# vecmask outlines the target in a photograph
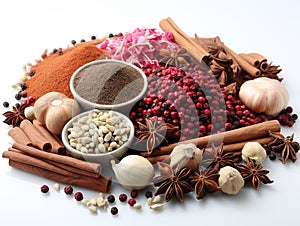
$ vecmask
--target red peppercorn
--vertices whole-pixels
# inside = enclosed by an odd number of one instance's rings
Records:
[[[70,195],[73,193],[73,189],[72,186],[68,186],[70,185],[66,186],[65,186],[64,190],[65,194]]]
[[[25,98],[26,96],[27,98],[27,92],[28,91],[25,90],[21,91],[20,95],[21,93],[21,97]]]
[[[80,192],[76,192],[74,196],[74,198],[78,201],[84,200],[83,199],[83,194]]]
[[[136,198],[138,195],[138,191],[136,190],[132,190],[130,193],[130,194],[132,198]]]
[[[43,185],[41,188],[41,192],[44,193],[48,193],[49,189],[50,188],[46,185]]]
[[[27,98],[29,102],[30,103],[34,102],[35,98],[32,96],[28,96]]]
[[[119,199],[121,202],[125,202],[127,199],[127,195],[124,193],[119,195]]]
[[[131,198],[128,200],[128,204],[131,206],[133,206],[136,202],[137,201],[133,198]]]

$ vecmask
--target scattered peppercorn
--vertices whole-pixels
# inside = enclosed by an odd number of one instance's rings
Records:
[[[111,32],[109,35],[109,38],[115,37],[114,36]]]
[[[73,189],[72,186],[68,186],[70,185],[66,186],[65,186],[64,190],[65,194],[70,195],[73,193]]]
[[[93,35],[92,37],[91,35],[91,40],[95,40],[96,38],[97,37]]]
[[[77,41],[73,40],[72,39],[71,44],[75,45],[77,43],[75,42]]]
[[[58,49],[54,48],[53,51],[53,53],[57,53]]]
[[[74,198],[78,201],[82,201],[83,200],[83,196],[82,192],[76,192],[74,196]]]
[[[272,160],[276,160],[276,155],[273,153],[272,152],[269,156],[269,159]]]
[[[26,83],[23,83],[20,85],[22,90],[25,90],[27,87]]]
[[[127,199],[127,195],[123,193],[124,194],[120,194],[119,196],[119,200],[122,202],[125,202]]]
[[[9,104],[6,100],[4,103],[3,101],[3,106],[6,108],[10,107],[9,106]]]
[[[18,92],[15,96],[16,101],[17,100],[20,100],[21,98],[21,94],[19,93]]]
[[[153,196],[152,192],[151,191],[147,191],[145,192],[145,196],[148,200],[148,198],[152,198]]]
[[[107,197],[107,201],[110,203],[114,203],[115,202],[115,198],[114,195],[110,195]]]
[[[112,207],[111,210],[110,210],[112,215],[114,215],[118,214],[118,208],[116,207]]]
[[[47,185],[43,185],[41,188],[41,192],[43,193],[47,193],[49,191],[49,187]]]
[[[16,108],[20,108],[20,104],[18,103],[16,103],[15,106]]]
[[[31,77],[35,75],[35,71],[34,70],[30,70],[29,75]]]
[[[85,43],[85,39],[81,39],[82,44],[84,41]]]
[[[136,198],[138,195],[138,191],[136,190],[132,190],[130,193],[130,194],[132,198]]]
[[[28,91],[24,90],[20,92],[21,97],[25,98],[26,96],[27,98],[27,92]]]
[[[131,206],[135,206],[134,205],[136,202],[137,201],[133,198],[131,198],[128,200],[128,204]]]

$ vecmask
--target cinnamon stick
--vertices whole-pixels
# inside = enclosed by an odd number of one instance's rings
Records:
[[[209,56],[209,54],[204,48],[199,45],[191,38],[180,29],[170,17],[167,18],[160,21],[159,25],[163,31],[170,31],[173,35],[175,42],[182,48],[186,49],[194,58],[200,62],[202,61],[206,61]]]
[[[245,72],[253,78],[257,77],[261,74],[260,70],[255,67],[249,63],[247,61],[232,50],[223,43],[223,47],[227,53],[229,53],[232,57]]]
[[[61,183],[78,186],[94,190],[100,192],[107,193],[110,191],[111,183],[111,178],[109,177],[100,175],[100,177],[98,178],[93,178],[85,176],[80,176],[80,175],[68,177],[45,169],[28,164],[18,162],[13,160],[9,160],[9,164],[10,166],[20,170],[28,172],[56,182]]]
[[[258,61],[259,61],[260,65],[262,62],[266,62],[267,61],[266,57],[265,57],[258,53],[248,53],[247,55],[251,57],[252,57]]]
[[[151,153],[145,152],[141,152],[141,155],[145,157],[161,155],[170,154],[174,147],[179,144],[186,143],[194,143],[197,147],[202,148],[206,147],[209,143],[213,143],[216,146],[222,143],[225,145],[228,144],[238,143],[255,139],[266,137],[269,135],[269,131],[280,132],[280,123],[276,120],[267,121],[253,125],[248,126],[237,129],[232,130],[217,134],[201,137],[172,144],[167,146],[161,147],[157,150]]]
[[[257,139],[236,143],[223,145],[223,151],[224,153],[229,152],[235,152],[239,153],[247,142],[257,142],[261,144],[261,145],[266,144],[272,141],[272,138],[270,137],[266,137],[264,138]],[[170,156],[169,154],[165,154],[163,155],[146,157],[152,164],[156,164],[158,162],[164,161],[171,157]]]
[[[62,175],[70,177],[71,176],[75,176],[76,174],[70,172],[60,168],[54,166],[42,160],[22,153],[23,152],[14,151],[14,149],[10,149],[9,151],[5,151],[2,153],[2,157],[4,158],[8,158],[9,159],[17,162],[26,164],[39,167],[43,169],[51,171],[55,173],[58,173]]]
[[[71,157],[67,156],[60,155],[52,153],[42,151],[33,147],[22,145],[18,143],[13,143],[12,148],[19,150],[24,153],[35,157],[45,159],[47,160],[65,164],[66,165],[72,166],[79,169],[90,172],[95,173],[99,173],[100,175],[101,170],[101,166],[100,164],[88,162]]]
[[[260,63],[261,63],[259,59],[256,58],[249,54],[240,53],[239,56],[241,57],[249,63],[257,68],[259,67]]]
[[[30,145],[32,144],[29,138],[25,133],[20,127],[14,127],[8,131],[8,135],[16,142],[24,145]]]
[[[82,175],[94,178],[97,178],[101,175],[98,173],[90,172],[80,169],[70,166],[65,164],[52,161],[48,160],[44,160],[44,161],[49,163],[55,166],[68,171],[71,172],[76,173],[74,174]]]
[[[33,124],[35,127],[41,134],[43,136],[49,141],[52,146],[51,152],[55,153],[59,153],[60,154],[64,152],[64,145],[63,145],[57,141],[54,137],[39,121],[35,119],[34,121],[33,119]]]
[[[33,146],[40,148],[41,150],[49,152],[52,148],[52,146],[44,136],[42,136],[40,132],[34,126],[29,120],[25,119],[20,123],[20,127],[29,138]]]

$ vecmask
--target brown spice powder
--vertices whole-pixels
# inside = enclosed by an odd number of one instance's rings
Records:
[[[55,91],[63,93],[68,97],[73,98],[69,87],[70,79],[74,72],[80,67],[85,64],[98,59],[104,58],[105,52],[95,46],[98,42],[92,41],[91,42],[81,43],[74,47],[63,50],[63,54],[61,55],[53,53],[49,56],[43,61],[37,64],[30,69],[36,73],[26,82],[27,88],[27,93],[37,99],[43,95],[51,91]]]
[[[89,101],[94,103],[107,105],[118,104],[126,102],[132,99],[138,95],[142,90],[144,85],[144,81],[139,72],[135,69],[129,66],[124,66],[124,64],[117,63],[113,62],[109,62],[105,63],[92,65],[82,70],[77,76],[75,80],[75,89],[80,96]]]

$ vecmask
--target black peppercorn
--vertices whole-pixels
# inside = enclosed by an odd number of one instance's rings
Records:
[[[53,51],[53,53],[57,53],[58,49],[54,48]]]
[[[22,90],[25,90],[27,87],[26,83],[23,83],[20,85]]]
[[[9,107],[9,103],[5,101],[4,103],[3,101],[3,105],[5,108]]]
[[[91,35],[91,40],[95,40],[96,38],[97,37],[93,35],[92,37]]]
[[[145,193],[145,197],[148,198],[152,198],[153,195],[151,191],[146,191]]]
[[[118,208],[116,207],[112,207],[111,210],[111,214],[114,215],[118,214]]]
[[[16,101],[17,100],[20,100],[21,98],[21,94],[19,93],[18,92],[15,96]]]
[[[75,42],[77,41],[73,40],[72,39],[71,44],[75,45],[77,43]]]
[[[110,195],[107,197],[107,201],[110,203],[111,203],[115,202],[115,198],[114,195]]]
[[[81,42],[85,42],[85,39],[81,39]]]
[[[114,36],[111,32],[109,35],[109,38],[115,37]]]
[[[20,104],[18,103],[16,103],[15,106],[16,108],[20,108]]]

